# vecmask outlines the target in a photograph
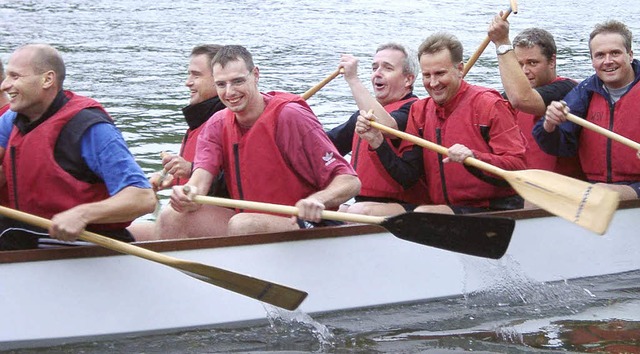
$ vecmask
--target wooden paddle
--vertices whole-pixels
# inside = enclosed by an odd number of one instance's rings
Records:
[[[610,139],[614,140],[636,150],[639,158],[640,158],[640,144],[630,139],[597,125],[586,120],[570,113],[567,116],[567,120],[568,120],[583,127],[605,136]]]
[[[620,197],[618,193],[610,189],[548,171],[536,170],[507,171],[469,156],[464,163],[498,176],[506,180],[518,194],[528,201],[553,214],[561,217],[598,234],[604,234],[618,206]],[[385,132],[446,156],[448,152],[447,148],[410,134],[402,132],[372,121],[370,126]]]
[[[327,84],[335,78],[341,73],[342,73],[342,68],[338,69],[320,82],[302,94],[301,93],[301,97],[305,100],[307,100],[326,85]]]
[[[175,258],[130,244],[112,239],[92,232],[83,231],[79,239],[81,239],[118,252],[142,258],[174,268],[194,278],[252,298],[289,310],[295,310],[307,296],[306,292],[252,277],[199,263]],[[13,219],[45,229],[49,228],[51,224],[50,220],[6,207],[0,206],[0,214]]]
[[[480,56],[484,51],[490,42],[490,37],[486,36],[484,40],[473,55],[469,59],[465,64],[463,70],[463,78],[475,63]],[[506,20],[511,13],[518,14],[517,4],[517,0],[510,0],[510,8],[502,14],[501,19]]]
[[[508,247],[515,225],[515,220],[508,218],[500,217],[461,215],[454,215],[410,212],[387,218],[324,210],[322,214],[323,219],[360,223],[380,225],[395,236],[401,239],[450,251],[481,257],[498,259],[504,255]],[[296,207],[283,205],[196,195],[192,198],[196,203],[213,205],[231,208],[242,209],[297,216],[299,211]],[[190,186],[186,186],[182,189],[189,195]]]

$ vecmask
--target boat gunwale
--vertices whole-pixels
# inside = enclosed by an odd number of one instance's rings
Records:
[[[166,240],[139,242],[134,242],[135,245],[157,252],[165,252],[250,245],[307,240],[353,236],[378,233],[386,231],[383,227],[376,225],[362,225],[346,225],[291,231],[235,236],[229,236]],[[67,259],[114,256],[123,254],[95,245],[64,247],[61,247],[12,251],[0,251],[0,263],[13,263]],[[554,216],[541,209],[520,209],[518,210],[474,214],[480,216],[493,216],[506,217],[518,220]],[[640,204],[640,200],[621,201],[619,209],[639,208]]]

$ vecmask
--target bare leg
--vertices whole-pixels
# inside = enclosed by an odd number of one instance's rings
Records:
[[[277,232],[294,230],[298,230],[299,228],[298,224],[289,217],[276,216],[268,214],[252,213],[237,213],[229,220],[228,227],[228,235],[239,235],[259,233]]]
[[[397,203],[390,203],[368,202],[359,202],[352,205],[348,208],[347,212],[351,213],[368,215],[377,216],[388,216],[397,215],[405,212],[404,207]]]
[[[209,205],[203,205],[197,211],[184,213],[179,213],[169,206],[163,209],[156,223],[155,235],[156,239],[169,239],[192,238],[219,236],[227,236],[228,222],[235,213],[235,210]]]
[[[156,240],[155,230],[156,226],[155,222],[149,221],[138,221],[140,222],[135,222],[130,225],[127,229],[133,236],[136,241],[147,241]]]
[[[453,210],[451,208],[446,205],[422,205],[413,210],[416,212],[434,213],[447,214],[454,214]]]

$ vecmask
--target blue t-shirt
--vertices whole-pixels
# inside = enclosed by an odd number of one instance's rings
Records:
[[[81,139],[81,154],[90,169],[103,180],[110,195],[114,195],[126,187],[131,186],[141,188],[151,188],[149,181],[129,150],[119,130],[113,125],[105,122],[92,125],[85,132]],[[10,110],[0,117],[0,146],[6,149],[9,137],[13,128],[13,123],[17,114]]]
[[[11,131],[13,126],[13,123],[17,115],[18,114],[10,110],[7,110],[0,118],[0,147],[1,147],[6,149]]]

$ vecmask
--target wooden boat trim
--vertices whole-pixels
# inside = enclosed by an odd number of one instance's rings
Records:
[[[237,236],[214,237],[140,242],[134,243],[141,247],[158,252],[165,252],[209,248],[216,248],[305,240],[352,236],[383,232],[384,228],[374,225],[345,225],[341,226],[283,232]],[[97,246],[76,246],[68,247],[0,252],[0,263],[13,263],[52,260],[76,258],[101,257],[120,255],[120,253]],[[487,213],[482,215],[492,215],[512,218],[518,220],[550,216],[552,215],[541,209],[524,209],[522,210]],[[633,200],[620,202],[619,209],[640,208],[640,200]]]

